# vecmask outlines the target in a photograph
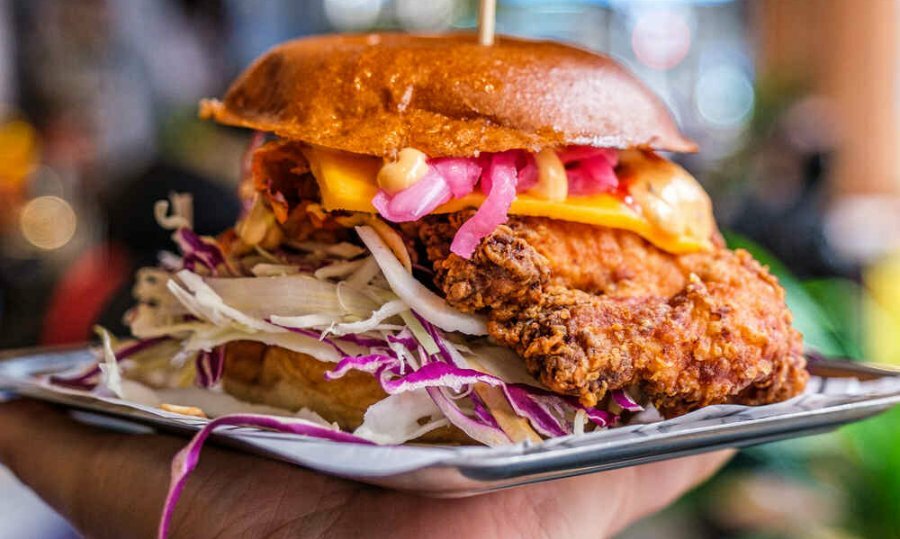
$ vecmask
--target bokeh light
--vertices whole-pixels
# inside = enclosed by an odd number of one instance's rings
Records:
[[[755,95],[753,86],[748,74],[735,65],[724,64],[712,67],[702,72],[696,83],[695,90],[695,104],[702,119],[712,127],[727,128],[738,127],[747,120],[753,108]]]
[[[42,196],[29,201],[22,209],[19,221],[22,234],[28,242],[39,249],[48,250],[58,249],[69,243],[76,231],[77,220],[76,215],[70,204],[61,198],[54,196]]]
[[[646,66],[658,70],[668,70],[674,68],[684,60],[690,50],[692,38],[692,32],[685,15],[677,11],[661,10],[651,10],[639,14],[632,30],[631,39],[632,48],[637,59]]]
[[[456,17],[459,4],[458,0],[431,0],[427,1],[417,0],[396,0],[395,5],[397,19],[404,28],[424,30],[439,30],[449,27]]]
[[[325,15],[331,25],[340,30],[357,30],[366,29],[376,24],[385,0],[324,0],[323,4]]]

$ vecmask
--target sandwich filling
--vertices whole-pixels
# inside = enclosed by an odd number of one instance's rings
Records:
[[[761,404],[785,399],[801,391],[806,379],[800,341],[776,280],[746,254],[721,247],[706,194],[682,168],[650,152],[570,147],[539,152],[510,151],[471,158],[429,158],[414,150],[402,150],[393,161],[326,150],[280,139],[263,143],[259,135],[246,156],[241,194],[246,211],[233,229],[211,239],[192,232],[190,203],[181,196],[158,205],[157,220],[171,230],[182,254],[163,256],[160,267],[141,270],[135,292],[138,302],[127,319],[137,342],[106,350],[104,366],[53,381],[71,387],[106,388],[119,396],[177,410],[197,402],[176,402],[170,390],[194,386],[297,413],[329,429],[340,429],[377,443],[402,443],[411,440],[500,444],[577,433],[614,424],[649,406],[669,417],[717,402]]]
[[[507,214],[542,217],[630,230],[666,251],[681,253],[708,249],[715,226],[709,198],[695,179],[679,166],[649,151],[570,147],[561,150],[547,149],[535,154],[519,150],[483,155],[476,158],[429,158],[411,147],[400,151],[396,160],[385,162],[378,158],[316,148],[303,148],[302,153],[321,190],[322,207],[327,211],[344,210],[378,214],[386,220],[397,223],[419,220],[427,215],[452,213],[469,208],[479,208],[472,220],[461,229],[452,249],[458,255],[469,258],[478,242],[506,220]]]
[[[393,243],[397,257],[426,270],[416,277],[433,286],[453,309],[486,317],[490,339],[516,351],[532,375],[555,392],[576,396],[588,407],[604,402],[610,389],[636,388],[666,415],[675,415],[706,405],[724,402],[764,403],[782,400],[801,391],[807,378],[800,335],[793,329],[781,286],[747,252],[726,250],[718,237],[708,197],[694,179],[678,166],[648,151],[567,147],[533,154],[516,150],[470,158],[429,158],[402,150],[394,162],[300,146],[289,142],[270,142],[255,150],[251,168],[256,192],[253,206],[282,206],[266,222],[294,237],[298,228],[309,234],[324,233],[323,241],[355,240],[346,227],[361,223],[375,223],[400,235]],[[268,171],[288,153],[293,155],[291,178],[276,180]],[[239,224],[235,238],[240,250],[248,247]],[[278,185],[293,186],[292,204]]]

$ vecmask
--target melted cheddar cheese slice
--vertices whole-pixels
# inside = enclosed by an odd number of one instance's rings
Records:
[[[686,233],[674,233],[646,214],[641,204],[631,205],[614,195],[571,196],[563,201],[550,201],[524,193],[518,195],[511,205],[509,214],[542,217],[627,230],[636,233],[663,250],[677,254],[709,249],[711,245],[709,235],[699,236],[693,231],[709,227],[693,227]],[[343,210],[370,213],[377,213],[371,202],[378,190],[376,176],[383,163],[381,159],[316,148],[304,151],[321,191],[322,205],[325,210]],[[694,180],[676,165],[658,157],[660,168],[644,173],[645,161],[631,157],[628,170],[630,181],[639,181],[642,176],[654,179],[654,187],[658,187],[659,178],[669,175],[680,181]],[[479,206],[485,198],[482,193],[473,193],[459,199],[452,200],[436,209],[433,213],[448,213]],[[691,216],[692,221],[712,220],[711,209],[708,215]],[[676,202],[665,207],[670,213],[680,213]],[[665,205],[655,198],[646,208],[653,211],[655,206]]]

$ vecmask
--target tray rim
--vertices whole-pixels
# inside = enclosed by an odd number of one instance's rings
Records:
[[[482,448],[478,451],[450,451],[438,461],[416,469],[371,475],[351,474],[343,477],[434,496],[461,496],[475,494],[537,482],[686,456],[728,447],[742,447],[829,431],[851,422],[874,416],[900,402],[900,390],[896,394],[871,398],[860,395],[855,401],[760,418],[746,419],[720,424],[681,428],[655,435],[655,439],[639,440],[622,438],[607,441],[599,437],[592,440],[582,439],[575,445],[567,445],[576,439],[552,441],[552,448],[542,444],[510,446],[506,448]],[[28,386],[15,392],[71,409],[150,427],[181,436],[191,436],[201,424],[181,424],[149,412],[132,409],[127,415],[103,406],[107,403],[87,400],[77,405],[66,401],[62,394],[59,399],[48,398],[48,394],[28,391]],[[83,345],[0,350],[0,368],[10,361],[28,362],[30,358],[87,354],[88,348]],[[900,371],[888,367],[857,362],[829,360],[829,367],[845,369],[848,378],[858,374],[874,378],[899,377]],[[408,486],[417,473],[442,471],[459,477],[463,481],[456,485],[427,484],[417,489]],[[234,446],[239,439],[215,432],[212,437],[218,445]],[[71,357],[67,368],[72,368],[77,362]],[[298,443],[312,441],[295,437]],[[448,448],[437,446],[435,450]]]

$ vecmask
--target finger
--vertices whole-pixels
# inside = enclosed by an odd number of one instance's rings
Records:
[[[365,489],[357,493],[349,510],[334,521],[328,531],[335,536],[353,535],[354,530],[365,529],[368,537],[402,538],[428,536],[436,539],[468,536],[476,529],[478,537],[609,537],[638,519],[662,508],[688,490],[704,481],[733,454],[731,450],[690,457],[531,485],[480,496],[457,499],[432,499]]]
[[[633,495],[635,503],[628,504],[622,511],[616,513],[616,518],[610,523],[609,532],[613,535],[640,519],[661,510],[689,491],[705,482],[735,455],[736,450],[724,450],[711,453],[653,463],[634,468]]]
[[[155,535],[168,486],[171,458],[186,442],[174,437],[151,435],[121,435],[77,423],[55,408],[32,401],[22,400],[0,405],[0,459],[22,480],[88,537],[151,537]],[[328,525],[330,512],[341,506],[358,487],[352,483],[323,476],[287,464],[211,447],[205,449],[200,464],[189,480],[174,516],[171,531],[173,537],[191,537],[225,535],[269,536],[273,531],[301,521],[311,536]]]
[[[28,400],[19,400],[0,405],[0,459],[27,485],[71,522],[75,527],[92,535],[124,537],[153,534],[168,480],[167,463],[177,449],[177,442],[149,436],[127,436],[110,433],[72,421],[67,415],[48,405]],[[128,522],[132,525],[127,530],[118,524]],[[132,443],[122,443],[131,437]]]
[[[685,493],[706,480],[733,455],[733,450],[663,461],[588,475],[512,491],[518,498],[513,505],[532,509],[510,515],[512,525],[535,526],[524,522],[522,515],[532,513],[535,519],[565,537],[610,537],[641,518],[660,510]]]

